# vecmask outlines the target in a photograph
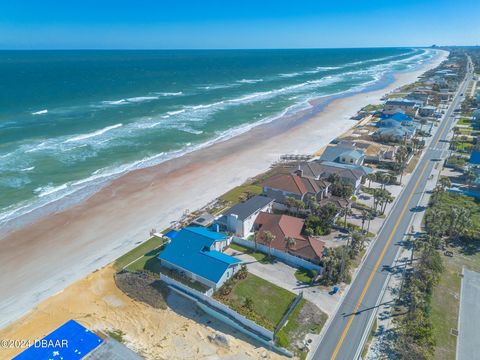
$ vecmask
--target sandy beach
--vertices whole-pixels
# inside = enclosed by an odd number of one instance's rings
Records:
[[[134,171],[116,180],[82,203],[65,211],[50,215],[17,231],[9,233],[0,240],[2,272],[0,276],[0,329],[25,314],[42,301],[110,262],[148,238],[151,228],[161,230],[180,217],[186,209],[193,210],[198,209],[226,191],[265,170],[284,153],[312,153],[352,127],[356,123],[349,118],[365,105],[378,102],[385,93],[412,82],[425,71],[436,66],[447,57],[447,53],[443,52],[431,62],[412,72],[397,74],[394,82],[382,89],[358,94],[332,101],[319,113],[306,121],[288,118],[259,126],[246,133],[231,139],[150,168]]]

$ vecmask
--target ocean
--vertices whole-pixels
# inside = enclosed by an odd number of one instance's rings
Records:
[[[255,126],[309,108],[311,100],[336,95],[342,96],[366,90],[380,83],[393,73],[412,69],[431,59],[435,54],[433,50],[414,48],[376,48],[369,49],[236,50],[120,51],[0,51],[0,231],[42,209],[58,210],[61,204],[74,203],[84,198],[110,180],[132,170],[153,165],[244,132]]]

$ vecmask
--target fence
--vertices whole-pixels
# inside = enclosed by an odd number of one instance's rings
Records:
[[[194,298],[195,300],[207,305],[211,308],[232,320],[250,332],[255,334],[269,341],[273,341],[274,333],[271,331],[266,329],[247,318],[207,295],[185,285],[169,277],[164,274],[160,274],[160,279],[176,289]]]
[[[274,331],[275,335],[284,325],[288,319],[291,314],[295,309],[303,298],[303,291],[301,291],[292,302],[289,307],[287,311],[283,316],[279,323],[277,325]]]
[[[257,244],[257,247],[255,249],[255,242],[247,240],[234,236],[232,241],[235,243],[253,250],[257,250],[267,254],[271,253],[271,255],[279,259],[292,266],[304,268],[308,270],[316,270],[320,274],[322,270],[320,266],[300,258],[292,255],[273,248],[271,250],[266,246],[262,244]]]

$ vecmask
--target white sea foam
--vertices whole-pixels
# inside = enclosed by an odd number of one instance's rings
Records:
[[[123,105],[135,103],[139,103],[149,101],[155,100],[159,98],[158,96],[137,96],[139,97],[134,97],[121,99],[117,100],[108,100],[100,102],[102,103],[102,104],[110,106]]]
[[[42,110],[30,113],[33,115],[41,115],[46,114],[48,113],[48,109],[43,109],[45,110]]]
[[[80,135],[70,138],[64,141],[64,143],[76,142],[79,141],[94,137],[99,136],[109,131],[123,126],[122,122],[114,125],[110,126],[104,128],[93,132]]]
[[[41,198],[55,193],[63,190],[67,189],[68,185],[66,184],[61,184],[63,185],[56,186],[48,185],[43,187],[39,187],[35,189],[34,188],[34,193],[39,197]]]
[[[264,81],[263,79],[242,79],[237,81],[239,83],[248,83],[246,84],[256,83]]]
[[[50,185],[37,188],[36,192],[37,196],[36,200],[15,205],[3,210],[0,214],[0,222],[32,211],[64,197],[73,194],[82,194],[89,189],[95,189],[108,180],[135,169],[151,166],[186,153],[208,146],[213,143],[226,140],[245,132],[256,126],[273,121],[278,118],[300,110],[306,108],[305,97],[314,94],[319,95],[314,91],[321,90],[324,86],[343,81],[346,78],[359,78],[363,83],[349,90],[337,92],[338,95],[347,92],[358,91],[381,78],[384,74],[400,64],[410,66],[422,61],[428,57],[428,52],[423,52],[410,57],[372,66],[361,70],[341,73],[315,80],[311,80],[268,91],[246,94],[235,98],[204,104],[189,106],[155,117],[144,118],[144,125],[163,125],[167,128],[171,127],[194,133],[200,131],[188,126],[188,122],[206,120],[211,112],[230,106],[247,103],[285,94],[290,95],[290,100],[298,100],[297,104],[291,106],[275,116],[268,117],[256,122],[243,125],[219,133],[211,140],[198,144],[188,143],[180,150],[160,154],[116,167],[101,169],[94,171],[91,176],[84,179],[57,186]],[[69,149],[72,142],[96,137],[110,131],[113,127],[108,127],[88,134],[79,135],[69,139],[61,138],[46,140],[36,144],[31,148],[22,148],[22,152],[35,151],[53,148],[63,150],[61,144],[67,143]],[[125,126],[121,131],[120,136],[130,136],[136,128],[141,129],[137,121]],[[320,96],[333,94],[326,92]],[[122,125],[117,123],[114,127],[119,127]],[[119,136],[115,132],[115,140]],[[94,144],[99,144],[96,138]],[[28,170],[31,166],[27,167],[23,168]],[[163,121],[158,121],[159,116]]]
[[[240,85],[238,84],[233,83],[231,84],[222,84],[206,85],[202,85],[197,87],[198,89],[207,90],[212,90],[229,88],[234,87]]]
[[[157,92],[154,94],[161,96],[167,97],[172,96],[179,96],[183,95],[183,92],[181,91],[177,92]]]
[[[137,103],[142,102],[154,100],[158,99],[158,97],[156,96],[141,96],[137,97],[127,98],[127,102],[133,103]]]
[[[170,116],[171,116],[183,113],[185,112],[185,109],[181,109],[181,110],[170,111],[166,113]]]
[[[19,171],[26,172],[31,171],[35,169],[35,166],[31,166],[31,167],[24,168]]]
[[[103,104],[108,105],[119,105],[128,103],[129,102],[125,99],[119,99],[121,100],[104,101],[102,101]]]
[[[295,72],[291,73],[283,73],[279,74],[280,77],[289,78],[298,76],[302,74],[301,72]]]
[[[203,134],[203,131],[194,129],[190,127],[184,126],[183,127],[179,127],[178,129],[185,132],[197,135],[202,134]]]

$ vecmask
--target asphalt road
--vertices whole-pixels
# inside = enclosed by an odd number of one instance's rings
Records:
[[[454,120],[453,111],[461,102],[461,96],[472,76],[470,70],[464,81],[460,86],[450,106],[446,112],[431,142],[387,219],[377,239],[369,253],[338,310],[313,355],[311,359],[320,360],[329,359],[352,360],[359,356],[363,337],[370,319],[373,315],[388,275],[387,269],[393,265],[401,242],[408,232],[414,209],[420,200],[428,179],[437,160],[446,156],[448,145],[447,136]]]

